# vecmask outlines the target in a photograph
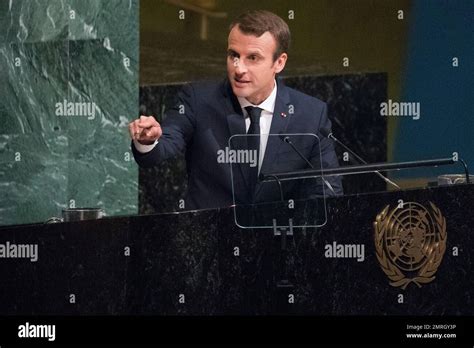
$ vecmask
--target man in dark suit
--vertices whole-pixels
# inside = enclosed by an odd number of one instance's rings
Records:
[[[188,191],[186,197],[186,209],[199,209],[230,206],[234,203],[241,204],[274,201],[281,199],[281,192],[275,182],[258,182],[259,173],[280,172],[309,168],[306,158],[316,168],[336,168],[338,164],[332,141],[319,135],[320,128],[330,130],[331,124],[327,116],[327,107],[324,102],[287,87],[275,76],[285,68],[290,37],[289,27],[281,18],[267,11],[249,11],[240,16],[231,24],[228,40],[227,79],[220,83],[198,83],[186,85],[178,95],[178,101],[173,109],[169,110],[162,126],[151,116],[142,116],[129,124],[134,157],[139,165],[145,167],[154,166],[185,151],[188,177]],[[326,195],[342,194],[342,186],[339,178],[331,177],[324,182],[315,180],[300,180],[283,185],[284,199],[295,199],[322,194],[324,185]],[[229,144],[232,149],[247,151],[247,163],[228,163]],[[277,134],[312,133],[318,136],[291,136],[292,143],[302,154],[305,160]]]

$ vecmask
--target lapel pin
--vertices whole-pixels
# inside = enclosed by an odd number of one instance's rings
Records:
[[[282,112],[281,115],[282,117],[286,117],[288,115],[286,113]]]

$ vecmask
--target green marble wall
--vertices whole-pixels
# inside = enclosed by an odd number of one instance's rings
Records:
[[[52,216],[58,216],[63,208],[70,206],[81,207],[103,207],[108,215],[135,214],[137,210],[138,191],[137,187],[138,169],[131,155],[127,123],[138,114],[138,36],[139,0],[0,0],[0,225],[40,222]],[[58,103],[71,107],[62,114]]]

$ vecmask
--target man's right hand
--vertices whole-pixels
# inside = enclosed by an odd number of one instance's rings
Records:
[[[133,121],[129,124],[129,129],[130,135],[132,140],[136,140],[140,143],[144,145],[150,145],[160,138],[162,134],[162,130],[160,125],[153,116],[145,116],[141,115],[140,118]]]

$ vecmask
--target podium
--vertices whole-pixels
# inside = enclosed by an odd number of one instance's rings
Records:
[[[10,226],[0,228],[0,243],[3,247],[0,269],[2,288],[0,292],[0,314],[9,315],[268,315],[473,315],[474,261],[474,214],[470,211],[474,198],[474,184],[465,184],[412,190],[351,195],[327,199],[327,221],[325,226],[295,229],[287,238],[285,264],[289,283],[286,287],[278,284],[281,275],[280,238],[272,230],[240,229],[234,224],[233,207],[211,210],[136,216],[111,217],[88,221]],[[374,222],[380,214],[404,206],[409,207],[415,203],[434,212],[440,224],[445,220],[444,235],[429,246],[437,251],[428,268],[407,272],[388,263],[390,250],[379,246]],[[23,257],[18,257],[20,245],[37,246],[37,261],[23,249]],[[404,235],[403,248],[421,237]],[[419,278],[414,282],[406,273],[416,273]],[[425,231],[424,248],[432,231]],[[404,284],[394,285],[401,276],[406,280]]]

